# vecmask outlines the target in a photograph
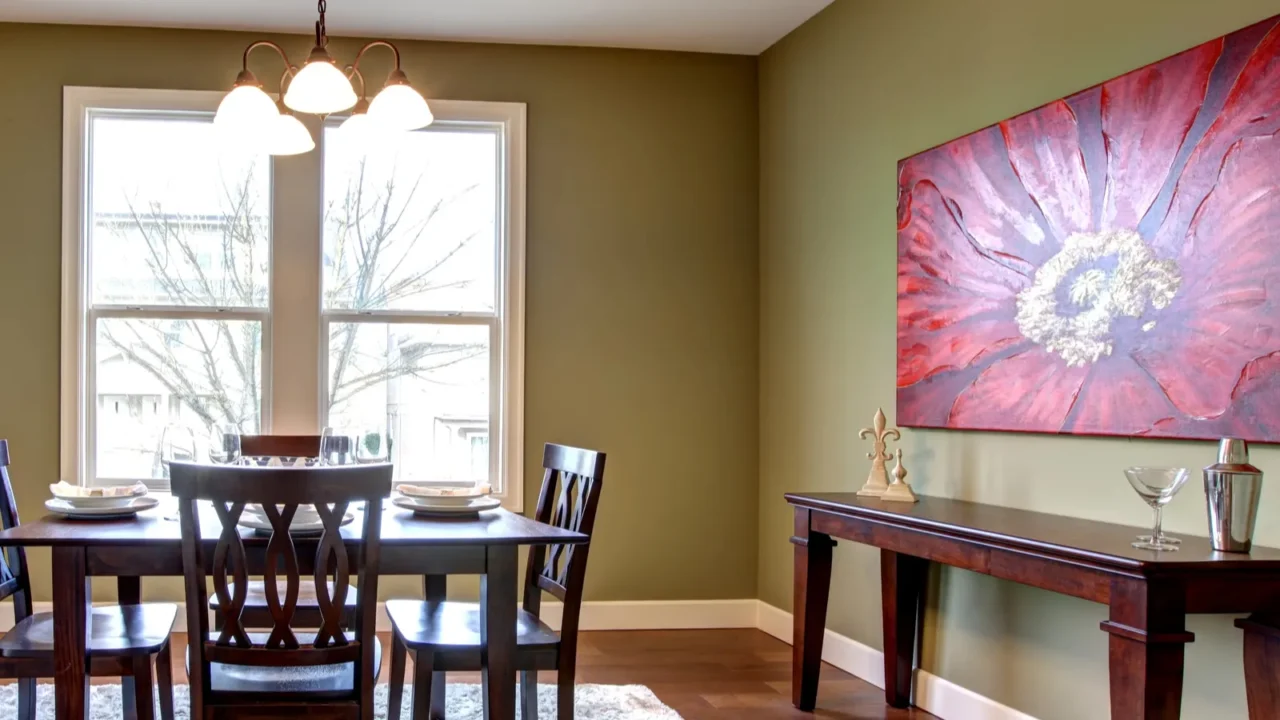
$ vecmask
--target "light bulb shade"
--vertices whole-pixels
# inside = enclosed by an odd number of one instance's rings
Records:
[[[435,119],[425,99],[408,84],[397,83],[387,85],[375,96],[370,105],[368,113],[369,117],[383,127],[402,130],[416,130],[430,125]]]
[[[257,85],[237,85],[221,100],[214,119],[214,126],[221,132],[229,132],[237,135],[259,133],[271,124],[279,113],[276,103]]]
[[[339,127],[340,132],[346,135],[362,137],[378,130],[377,123],[370,118],[367,113],[362,113],[353,114],[343,121]]]
[[[349,79],[333,62],[319,59],[311,59],[302,68],[290,81],[284,97],[284,104],[294,111],[315,114],[331,114],[349,109],[357,103],[357,97]]]
[[[270,155],[295,155],[309,152],[315,148],[315,142],[308,129],[293,115],[286,113],[279,113],[274,121],[264,128],[264,148]]]

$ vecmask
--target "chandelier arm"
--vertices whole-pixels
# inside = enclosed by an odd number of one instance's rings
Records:
[[[382,40],[376,40],[370,42],[363,46],[357,54],[352,66],[353,70],[357,72],[359,63],[367,52],[372,49],[379,46],[389,48],[392,52],[394,56],[394,70],[401,70],[401,59],[400,52],[397,46],[388,41]]]
[[[275,42],[267,40],[261,40],[251,43],[244,51],[242,61],[242,69],[247,70],[248,59],[251,51],[259,47],[269,47],[275,50],[284,62],[286,69],[286,73],[291,75],[296,72],[297,68],[292,64],[283,48]]]
[[[366,97],[367,91],[366,82],[359,70],[353,65],[351,65],[346,67],[346,74],[348,79],[355,78],[359,78],[360,86],[359,97],[362,99]]]

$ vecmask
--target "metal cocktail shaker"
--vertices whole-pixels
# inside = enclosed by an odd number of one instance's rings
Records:
[[[1249,553],[1258,512],[1263,473],[1249,463],[1247,443],[1239,439],[1221,439],[1219,449],[1218,462],[1205,468],[1203,472],[1207,499],[1210,537],[1213,549],[1217,551]]]

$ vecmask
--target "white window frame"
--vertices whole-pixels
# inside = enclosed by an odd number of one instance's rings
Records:
[[[495,313],[369,311],[365,312],[326,311],[322,307],[323,134],[319,122],[308,122],[319,149],[301,156],[275,159],[271,166],[272,231],[270,244],[271,290],[267,309],[249,308],[185,309],[90,305],[87,200],[89,118],[94,114],[138,112],[168,114],[213,113],[224,92],[78,87],[67,86],[63,94],[63,228],[60,477],[69,483],[93,483],[94,402],[91,397],[94,343],[88,334],[100,317],[149,317],[247,319],[263,321],[261,423],[262,433],[315,433],[324,423],[326,411],[328,322],[385,322],[474,324],[491,326],[490,438],[490,460],[496,493],[510,510],[523,511],[526,108],[523,103],[430,100],[430,104],[440,126],[500,127],[502,142],[499,154],[498,231],[496,297]]]

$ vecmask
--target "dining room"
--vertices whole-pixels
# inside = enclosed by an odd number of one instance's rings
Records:
[[[272,0],[0,0],[0,245],[0,332],[0,720],[328,720],[614,720],[1280,718],[1280,526],[1263,480],[1280,438],[1271,230],[1280,192],[1280,18],[1271,0],[1079,0],[1073,3],[777,0]]]

